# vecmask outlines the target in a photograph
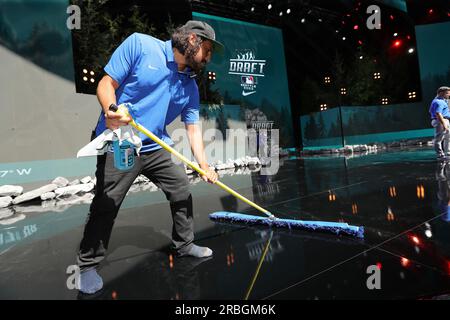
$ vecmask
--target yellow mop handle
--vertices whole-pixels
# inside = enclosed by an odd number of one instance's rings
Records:
[[[194,170],[200,174],[205,176],[206,172],[194,163],[192,162],[170,146],[144,127],[134,121],[127,110],[127,115],[133,120],[128,124],[130,124],[139,131],[157,143],[163,148],[175,156]],[[221,182],[216,180],[215,184],[239,199],[263,213],[271,218],[275,218],[269,211],[261,207],[255,203],[240,194]],[[117,111],[117,105],[114,110],[114,107],[110,107],[110,110],[113,111]],[[121,107],[120,111],[125,111]]]

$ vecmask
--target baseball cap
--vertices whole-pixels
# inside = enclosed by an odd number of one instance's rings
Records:
[[[450,91],[450,87],[446,86],[442,86],[438,88],[437,93],[438,94],[445,91]]]
[[[206,22],[195,20],[189,20],[186,24],[181,27],[181,28],[194,33],[199,36],[206,39],[211,41],[213,45],[214,51],[221,52],[222,52],[224,47],[223,44],[216,40],[215,33],[214,29],[208,24]]]

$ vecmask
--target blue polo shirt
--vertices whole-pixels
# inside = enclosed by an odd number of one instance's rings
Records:
[[[186,123],[195,123],[199,121],[199,97],[198,88],[194,78],[190,77],[188,73],[178,73],[178,66],[174,59],[171,41],[164,42],[148,35],[134,33],[125,40],[114,52],[109,62],[104,69],[106,73],[118,82],[119,86],[116,92],[117,104],[128,103],[132,105],[129,110],[134,120],[149,130],[171,146],[173,143],[165,127],[181,114],[181,120]],[[160,149],[161,147],[146,136],[140,133],[143,144],[141,153]],[[96,128],[96,135],[100,134],[106,129],[104,116],[102,112]]]
[[[436,113],[441,113],[441,115],[445,118],[450,118],[450,113],[447,102],[446,103],[445,99],[440,97],[436,97],[432,102],[429,110],[432,119],[437,119]]]

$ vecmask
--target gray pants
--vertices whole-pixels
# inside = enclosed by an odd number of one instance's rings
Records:
[[[91,206],[77,258],[77,262],[81,270],[97,266],[104,258],[108,245],[115,218],[127,192],[138,175],[142,173],[163,190],[170,203],[173,221],[172,237],[173,249],[182,255],[191,248],[194,237],[193,228],[193,220],[192,199],[189,189],[188,177],[183,169],[172,162],[170,153],[162,149],[156,151],[141,155],[135,158],[135,164],[133,168],[127,171],[118,170],[114,166],[114,155],[110,152],[98,157],[96,175],[97,180],[96,193]]]
[[[435,128],[434,145],[435,150],[438,158],[442,158],[446,156],[450,156],[450,130],[445,131],[444,126],[437,120],[432,120],[431,125]],[[449,124],[449,120],[448,119],[444,119],[447,123],[448,124]]]

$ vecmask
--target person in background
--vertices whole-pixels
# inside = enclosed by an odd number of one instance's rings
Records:
[[[431,116],[431,125],[435,128],[434,143],[434,147],[438,160],[450,160],[450,114],[449,107],[447,101],[450,96],[450,87],[443,86],[437,89],[437,96],[433,100],[429,109],[429,112]]]

